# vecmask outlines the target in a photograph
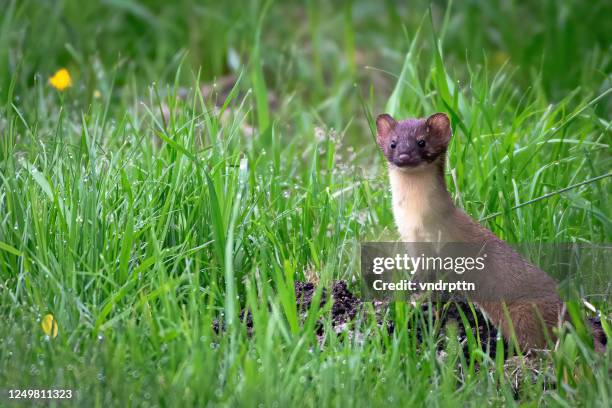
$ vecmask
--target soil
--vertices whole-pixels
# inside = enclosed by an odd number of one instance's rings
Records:
[[[434,326],[440,328],[439,333],[442,339],[446,338],[450,323],[454,326],[454,332],[467,358],[468,351],[468,334],[461,320],[460,308],[469,324],[469,329],[474,337],[480,340],[482,350],[489,353],[490,357],[495,358],[498,333],[495,327],[488,323],[483,314],[476,308],[473,314],[467,302],[455,301],[444,304],[425,303],[420,306],[424,312],[431,312],[434,320]],[[331,309],[331,326],[335,334],[339,335],[343,333],[352,338],[357,337],[363,339],[360,333],[356,333],[351,323],[359,318],[360,314],[365,314],[364,308],[365,302],[350,292],[345,281],[335,281],[331,287],[331,298],[333,302]],[[316,292],[316,285],[311,282],[295,282],[296,304],[303,320],[306,316]],[[389,333],[393,333],[396,324],[388,318],[389,303],[384,301],[371,301],[379,324],[385,325]],[[606,346],[606,336],[602,329],[599,318],[590,318],[594,336],[602,345]],[[248,334],[252,335],[253,325],[251,314],[243,309],[240,314],[240,318],[246,325]],[[416,341],[422,341],[422,332],[426,326],[414,321],[410,328],[415,331]],[[319,321],[315,328],[319,341],[323,342],[327,334],[323,324]],[[320,303],[320,308],[324,307],[328,298],[327,294],[328,288],[323,288]],[[222,331],[222,323],[215,321],[213,325],[216,332]],[[445,342],[441,341],[438,345],[440,352],[444,348]],[[504,340],[504,349],[507,353],[508,347]]]
[[[463,312],[472,333],[475,337],[480,339],[483,350],[489,350],[490,357],[495,357],[498,332],[495,327],[487,324],[487,320],[477,308],[473,314],[467,302],[453,302],[445,305],[437,305],[431,304],[435,324],[440,326],[440,336],[446,336],[448,324],[453,324],[456,329],[456,335],[466,354],[468,349],[467,333],[462,321],[459,307]],[[349,335],[355,335],[347,323],[354,319],[363,309],[363,302],[349,291],[345,281],[337,281],[332,286],[331,298],[334,300],[331,312],[332,326],[337,334],[347,330]],[[314,284],[309,282],[295,282],[295,288],[297,304],[302,312],[308,311],[316,288]],[[396,324],[392,321],[384,318],[388,309],[389,303],[382,301],[372,301],[379,325],[386,324],[389,333],[393,333]],[[422,341],[422,331],[424,327],[418,323],[413,326],[417,341]],[[326,304],[326,291],[324,288],[321,303],[321,308]],[[425,303],[420,306],[424,312],[428,312],[430,304]],[[322,326],[318,326],[317,335],[323,336]],[[444,349],[444,343],[439,341],[439,349]],[[505,343],[504,351],[508,349]]]

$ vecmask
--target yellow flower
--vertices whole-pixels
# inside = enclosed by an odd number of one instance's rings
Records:
[[[69,73],[67,69],[63,68],[56,72],[53,76],[49,78],[49,84],[58,90],[63,92],[67,88],[71,87],[72,81]]]
[[[58,327],[57,322],[52,314],[48,314],[43,317],[41,324],[42,329],[44,333],[48,336],[55,338],[58,334]]]
[[[510,57],[506,52],[499,50],[493,53],[493,62],[497,67],[501,66],[510,60]]]

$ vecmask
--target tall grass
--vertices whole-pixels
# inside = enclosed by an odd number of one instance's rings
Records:
[[[0,55],[7,62],[0,67],[0,317],[0,388],[71,388],[79,405],[172,405],[176,404],[265,405],[476,404],[487,401],[499,404],[611,405],[610,352],[598,356],[580,334],[568,327],[559,348],[535,361],[537,376],[522,375],[518,389],[499,358],[493,360],[470,338],[468,360],[452,335],[441,338],[430,317],[404,304],[394,305],[388,317],[398,321],[392,334],[378,325],[372,312],[354,323],[360,336],[316,336],[317,319],[329,327],[329,301],[321,310],[316,303],[303,323],[296,309],[293,281],[316,278],[323,282],[354,277],[355,246],[362,240],[395,237],[384,164],[372,140],[368,118],[385,109],[401,117],[448,111],[454,127],[447,178],[456,202],[506,240],[517,242],[608,242],[610,238],[610,37],[604,29],[608,4],[575,2],[517,5],[505,2],[434,3],[430,11],[425,3],[408,8],[392,1],[297,4],[248,2],[221,7],[209,2],[65,2],[8,2],[0,24]],[[46,77],[62,65],[73,73],[75,86],[61,95],[46,84]],[[238,81],[230,93],[205,93],[200,86],[232,72]],[[59,323],[59,337],[47,338],[40,328],[40,318],[51,312]],[[521,34],[501,24],[516,8],[526,28]],[[252,337],[238,315],[242,307],[252,311]],[[596,304],[608,325],[610,304]],[[444,342],[445,358],[435,351],[437,343]],[[423,342],[416,341],[415,327],[422,327]],[[213,331],[214,321],[225,328],[220,334]]]

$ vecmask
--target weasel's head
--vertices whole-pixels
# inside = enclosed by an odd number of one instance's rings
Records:
[[[439,158],[443,158],[448,146],[451,136],[450,120],[445,113],[436,113],[426,118],[418,119],[410,119],[397,121],[387,114],[381,114],[376,118],[377,132],[377,142],[391,166],[399,168],[405,171],[412,169],[424,167],[438,161]]]

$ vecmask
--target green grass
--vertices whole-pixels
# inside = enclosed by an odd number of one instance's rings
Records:
[[[305,6],[290,3],[232,2],[222,7],[213,2],[45,1],[4,1],[0,31],[0,389],[67,388],[77,391],[77,405],[266,405],[460,405],[501,404],[610,406],[612,398],[610,353],[595,355],[580,330],[567,329],[557,350],[544,357],[538,381],[525,380],[517,394],[504,374],[503,361],[491,360],[470,341],[471,359],[466,360],[453,338],[447,342],[445,359],[436,356],[437,337],[428,317],[404,304],[395,304],[390,317],[409,323],[390,335],[369,315],[356,323],[365,340],[328,336],[320,346],[312,329],[318,317],[329,325],[326,310],[311,310],[308,321],[301,323],[294,305],[293,281],[315,276],[323,282],[356,275],[354,259],[359,241],[395,238],[385,166],[372,138],[372,115],[385,111],[407,118],[444,110],[451,116],[454,132],[447,180],[457,204],[509,242],[610,242],[610,127],[611,7],[608,2],[458,2],[449,7],[444,2],[423,3],[409,8],[393,2],[309,2]],[[232,72],[240,81],[229,95],[203,95],[199,86]],[[54,70],[65,66],[73,74],[74,87],[61,94],[45,83]],[[41,317],[51,312],[59,323],[59,337],[47,339],[39,326]],[[237,313],[245,306],[253,312],[254,334],[249,339]],[[416,343],[412,329],[418,321],[427,328],[423,344]],[[226,331],[219,335],[211,329],[215,318],[225,322]],[[610,325],[610,303],[595,304]]]

